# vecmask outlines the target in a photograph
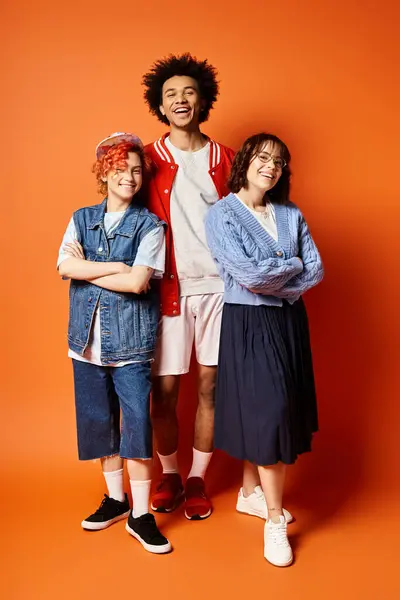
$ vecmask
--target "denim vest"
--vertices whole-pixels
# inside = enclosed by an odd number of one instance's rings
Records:
[[[148,293],[138,294],[109,291],[82,280],[71,280],[70,291],[70,306],[68,340],[70,349],[82,355],[87,348],[96,308],[100,309],[101,349],[101,360],[104,365],[127,360],[141,361],[151,359],[154,352],[159,314],[159,299],[157,290],[151,289]],[[82,246],[87,260],[101,262],[122,262],[130,266],[133,265],[141,240],[153,229],[164,226],[163,222],[145,208],[132,203],[125,213],[119,225],[107,239],[104,227],[104,217],[107,199],[102,204],[81,209],[75,212],[73,216],[79,241]]]

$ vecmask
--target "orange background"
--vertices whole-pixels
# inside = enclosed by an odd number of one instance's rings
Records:
[[[70,0],[64,3],[8,1],[1,14],[3,109],[2,142],[2,274],[1,315],[3,380],[1,453],[3,568],[4,599],[14,599],[146,597],[167,599],[244,598],[258,595],[302,598],[396,598],[400,594],[394,567],[398,545],[399,333],[398,302],[399,212],[399,12],[395,2],[290,0],[284,2],[248,1],[184,3]],[[262,557],[263,522],[236,514],[234,507],[240,476],[239,464],[218,454],[211,465],[208,480],[216,512],[206,523],[188,523],[181,512],[158,520],[176,548],[174,553],[163,558],[146,554],[124,531],[121,523],[100,534],[83,534],[78,523],[97,505],[105,488],[97,465],[77,462],[71,367],[66,355],[67,285],[56,276],[55,263],[62,235],[73,210],[98,201],[90,168],[96,143],[113,130],[133,130],[148,143],[165,130],[148,112],[142,100],[141,76],[156,58],[186,51],[208,60],[220,70],[221,96],[204,131],[234,149],[249,135],[266,129],[285,139],[293,155],[293,200],[302,207],[324,259],[327,274],[323,284],[307,296],[319,399],[321,429],[311,455],[303,456],[290,472],[286,504],[298,519],[289,529],[297,559],[294,566],[284,571],[271,567]],[[193,374],[184,380],[179,408],[183,428],[180,453],[184,470],[189,467],[195,391]]]

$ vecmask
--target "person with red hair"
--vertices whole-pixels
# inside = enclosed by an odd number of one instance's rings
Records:
[[[100,193],[105,197],[102,203],[77,210],[70,221],[59,252],[58,269],[63,279],[70,279],[70,305],[68,334],[69,352],[73,365],[79,459],[84,460],[100,459],[108,492],[97,510],[81,522],[85,530],[102,530],[122,519],[128,519],[125,529],[150,552],[159,554],[171,551],[171,544],[158,530],[154,517],[149,511],[152,462],[152,432],[150,412],[151,366],[153,358],[159,314],[159,298],[156,279],[163,276],[165,258],[164,223],[143,206],[142,184],[148,173],[148,164],[141,140],[132,134],[116,133],[99,143],[96,149],[96,162],[93,168]],[[123,484],[124,458],[127,464],[133,503],[132,511]]]

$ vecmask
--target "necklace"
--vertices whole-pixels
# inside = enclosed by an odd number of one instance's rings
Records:
[[[274,209],[273,211],[270,203],[269,203],[265,206],[263,211],[258,211],[254,209],[250,209],[252,212],[263,220],[266,221],[272,218],[275,223],[275,214]]]

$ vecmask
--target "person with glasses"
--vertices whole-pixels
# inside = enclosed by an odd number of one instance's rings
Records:
[[[286,466],[294,463],[300,454],[311,450],[312,437],[318,428],[317,410],[308,322],[302,294],[320,282],[323,276],[323,268],[320,256],[302,213],[289,199],[290,183],[290,153],[285,144],[274,135],[262,133],[248,138],[235,156],[228,184],[231,193],[211,208],[206,217],[206,236],[212,254],[225,285],[216,392],[215,447],[245,462],[243,484],[238,497],[237,510],[251,514],[266,518],[264,533],[264,557],[274,565],[283,567],[292,564],[293,554],[287,535],[287,523],[292,517],[282,506]]]

